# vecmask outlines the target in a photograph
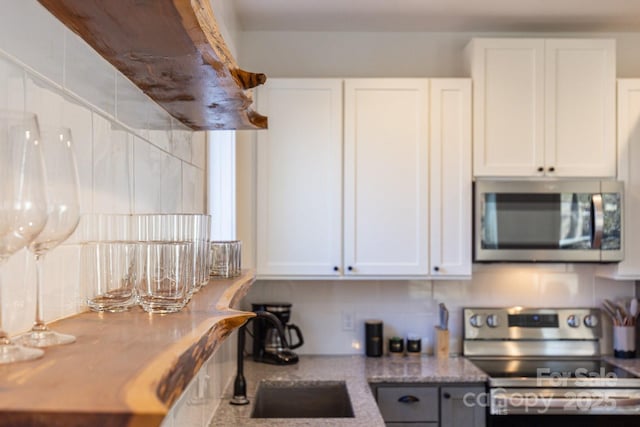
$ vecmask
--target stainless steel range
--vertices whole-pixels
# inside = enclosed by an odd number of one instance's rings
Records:
[[[596,308],[531,308],[513,307],[509,308],[464,308],[464,355],[490,376],[487,402],[489,426],[544,426],[562,425],[599,426],[637,425],[640,421],[640,378],[608,362],[600,356],[600,340],[602,335],[601,312]]]

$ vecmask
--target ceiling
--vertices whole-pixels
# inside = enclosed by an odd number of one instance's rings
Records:
[[[640,1],[636,0],[234,0],[241,29],[247,31],[392,31],[402,32],[445,31],[492,32],[504,31],[595,32],[640,31]]]

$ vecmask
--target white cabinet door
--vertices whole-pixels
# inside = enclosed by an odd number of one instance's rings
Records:
[[[344,186],[345,195],[344,218],[344,250],[345,274],[380,276],[423,275],[428,273],[428,192],[429,188],[428,157],[428,79],[349,79],[345,81]]]
[[[640,228],[640,176],[640,114],[640,79],[619,79],[617,91],[618,155],[618,178],[624,182],[624,206],[623,219],[624,225],[623,232],[624,260],[620,263],[602,266],[598,268],[598,275],[624,280],[640,280]]]
[[[258,131],[257,152],[257,273],[259,277],[284,275],[317,276],[339,275],[341,266],[342,160],[342,81],[337,79],[271,79],[258,92],[258,109],[269,117],[269,130]]]
[[[431,112],[430,145],[431,149],[430,164],[430,178],[431,273],[434,277],[451,276],[471,276],[472,220],[471,214],[472,194],[471,149],[471,79],[431,79],[430,84]]]
[[[474,81],[474,169],[473,176],[516,177],[614,177],[616,173],[615,148],[615,41],[600,39],[474,39],[467,48],[467,56]]]
[[[473,172],[474,176],[527,176],[543,173],[537,169],[544,167],[544,130],[543,125],[544,103],[544,40],[522,39],[474,39],[467,48],[468,57],[474,82],[473,91],[473,153],[474,157]]]
[[[615,42],[610,40],[551,39],[545,41],[545,162],[547,174],[566,177],[616,177],[615,110]]]

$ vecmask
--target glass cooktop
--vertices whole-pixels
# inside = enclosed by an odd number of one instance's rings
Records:
[[[603,378],[607,377],[624,378],[636,378],[636,376],[601,359],[487,359],[471,359],[473,364],[493,378],[536,378],[545,377],[584,378]]]

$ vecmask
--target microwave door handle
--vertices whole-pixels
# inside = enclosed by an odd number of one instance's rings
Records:
[[[591,202],[592,206],[592,246],[591,244],[592,249],[601,249],[602,240],[603,236],[604,222],[604,214],[603,209],[602,194],[593,194]]]

